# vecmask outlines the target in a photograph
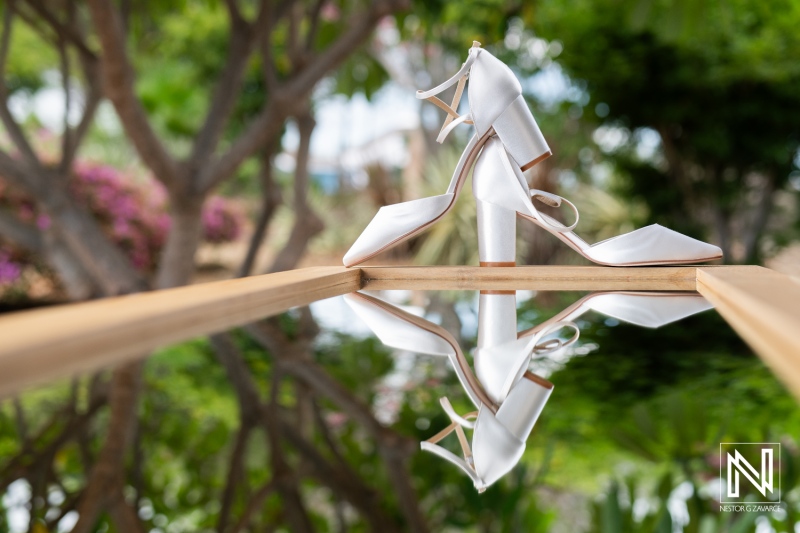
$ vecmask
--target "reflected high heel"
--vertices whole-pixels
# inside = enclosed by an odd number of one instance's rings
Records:
[[[448,115],[436,140],[441,143],[454,128],[461,124],[473,124],[476,132],[467,145],[452,176],[448,189],[444,194],[382,207],[343,258],[344,265],[350,267],[365,261],[427,229],[451,209],[482,146],[491,135],[497,135],[519,167],[527,169],[552,154],[522,95],[521,86],[509,67],[480,47],[480,43],[475,42],[469,52],[468,58],[457,73],[447,81],[428,91],[417,91],[417,98],[430,101],[445,111]],[[470,113],[459,115],[457,109],[469,78],[468,91]],[[457,83],[455,95],[450,106],[436,96]]]
[[[643,327],[655,329],[713,308],[713,305],[702,296],[695,293],[627,291],[623,292],[608,292],[602,291],[586,295],[548,320],[520,333],[518,338],[522,339],[539,334],[540,329],[549,328],[552,324],[575,321],[588,311],[594,311],[621,321]]]
[[[448,357],[463,388],[475,406],[493,403],[470,369],[468,361],[454,337],[445,329],[429,321],[405,311],[387,302],[369,295],[358,292],[344,295],[345,302],[385,345],[393,348],[430,355]],[[538,339],[542,334],[535,334]]]
[[[477,410],[462,417],[456,413],[446,398],[441,398],[440,403],[451,420],[451,424],[433,437],[421,443],[421,449],[433,453],[457,466],[472,479],[475,488],[482,492],[512,469],[519,461],[526,447],[526,442],[553,390],[552,383],[530,372],[525,372],[522,379],[514,386],[500,408],[493,412],[486,404]],[[436,444],[455,430],[464,454],[464,459]],[[468,444],[463,428],[473,429],[472,448]]]
[[[529,188],[525,178],[499,138],[491,137],[485,144],[473,173],[473,192],[478,204],[479,263],[483,266],[511,266],[515,265],[516,215],[525,218],[554,235],[582,256],[598,264],[609,266],[641,266],[705,262],[721,258],[722,253],[720,248],[686,236],[656,224],[591,245],[587,243],[572,231],[577,226],[579,218],[578,211],[574,204],[555,194]],[[566,204],[574,212],[575,222],[568,226],[538,211],[532,200],[554,207]]]
[[[482,342],[476,355],[477,380],[456,340],[443,328],[374,297],[359,293],[345,295],[345,301],[370,328],[384,344],[395,348],[449,358],[466,393],[478,410],[463,416],[457,414],[446,397],[439,400],[452,422],[450,426],[421,444],[422,449],[442,457],[460,468],[472,479],[475,486],[481,492],[508,472],[519,460],[526,446],[526,441],[553,389],[554,384],[526,370],[532,355],[548,353],[574,342],[578,337],[577,325],[561,321],[552,321],[527,337],[512,350],[502,348],[494,350]],[[516,339],[516,308],[514,295],[481,295],[481,329],[479,335],[490,343],[504,343],[509,335]],[[464,453],[463,459],[436,444],[455,430]],[[555,339],[542,340],[565,326],[575,331],[572,338],[565,342]],[[474,429],[471,448],[463,428]],[[507,319],[510,312],[515,314],[509,329]]]

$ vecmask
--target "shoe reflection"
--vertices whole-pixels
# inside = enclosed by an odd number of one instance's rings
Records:
[[[476,489],[481,492],[509,472],[519,461],[525,449],[527,439],[553,390],[553,383],[527,370],[532,357],[552,353],[576,342],[580,332],[574,320],[591,310],[622,321],[646,327],[656,328],[711,308],[704,298],[694,293],[600,292],[587,295],[550,319],[521,333],[517,332],[517,300],[515,291],[482,291],[479,298],[477,347],[474,356],[474,372],[454,337],[440,326],[363,292],[345,295],[345,301],[386,346],[449,359],[463,388],[477,410],[463,415],[457,413],[446,397],[439,400],[451,421],[450,425],[420,445],[422,449],[439,456],[457,466],[472,479]],[[464,456],[460,457],[437,444],[455,431]],[[465,429],[472,430],[472,442],[468,440]]]

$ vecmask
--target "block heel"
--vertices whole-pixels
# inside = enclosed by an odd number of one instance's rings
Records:
[[[488,202],[477,200],[477,215],[479,250],[480,267],[511,267],[516,266],[516,212]]]
[[[507,107],[493,123],[493,127],[509,154],[519,167],[524,171],[550,156],[552,153],[523,96],[520,95]]]

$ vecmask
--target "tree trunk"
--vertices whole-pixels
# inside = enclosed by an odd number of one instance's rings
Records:
[[[202,212],[203,198],[193,198],[182,200],[177,200],[173,196],[171,210],[171,225],[166,244],[163,250],[156,281],[156,287],[160,289],[175,287],[189,283],[193,276],[195,264],[195,254],[200,243],[202,232]]]
[[[102,291],[93,280],[91,275],[85,270],[69,249],[58,237],[54,232],[48,231],[43,234],[43,254],[47,262],[55,272],[70,300],[75,301],[85,300],[101,295]]]
[[[731,241],[730,237],[729,216],[720,205],[714,205],[713,210],[714,222],[717,234],[719,246],[721,248],[723,255],[723,262],[729,264],[733,262]]]
[[[772,210],[775,190],[775,178],[771,175],[764,175],[765,183],[761,191],[761,196],[756,205],[753,220],[748,224],[743,233],[744,261],[747,264],[753,264],[757,262],[759,254],[758,244],[769,219]]]

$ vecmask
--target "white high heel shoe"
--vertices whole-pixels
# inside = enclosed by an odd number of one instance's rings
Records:
[[[519,333],[520,340],[538,334],[540,329],[547,328],[552,323],[573,322],[590,310],[621,321],[643,327],[655,329],[713,308],[712,304],[698,293],[675,292],[615,291],[602,291],[586,295],[553,317],[529,329]]]
[[[490,350],[489,344],[502,343],[517,338],[515,295],[481,295],[479,343],[476,359],[477,379],[470,369],[462,350],[448,332],[435,324],[410,314],[376,298],[359,293],[344,296],[347,302],[385,344],[399,349],[449,357],[464,389],[478,410],[463,416],[457,414],[445,397],[439,401],[452,421],[450,426],[421,444],[421,448],[445,459],[459,467],[472,479],[475,486],[481,492],[508,472],[517,464],[525,448],[525,443],[552,391],[554,384],[526,370],[533,353],[545,353],[577,340],[577,328],[574,324],[552,321],[547,326],[532,334],[513,350]],[[436,444],[455,430],[464,453],[463,459]],[[572,328],[576,334],[565,343],[556,339],[541,340],[565,326]],[[474,430],[471,448],[464,432],[465,427]],[[513,321],[506,320],[513,312]]]
[[[573,232],[579,220],[578,211],[574,204],[555,194],[529,188],[525,178],[499,138],[493,136],[486,141],[473,173],[473,193],[477,201],[480,265],[485,266],[514,266],[516,262],[516,215],[522,216],[554,235],[582,256],[598,264],[610,266],[632,266],[678,264],[704,262],[722,258],[721,248],[681,234],[657,224],[652,225],[590,245]],[[532,200],[556,207],[566,203],[575,214],[575,222],[567,226],[538,211]]]
[[[521,86],[509,67],[480,47],[480,43],[474,42],[467,59],[459,71],[447,81],[428,91],[417,91],[417,98],[431,101],[448,113],[437,140],[440,144],[458,124],[474,124],[475,133],[468,143],[454,172],[447,190],[444,194],[382,207],[343,258],[344,265],[350,267],[365,261],[428,228],[451,209],[482,146],[491,135],[496,134],[518,166],[527,169],[549,156],[551,152],[522,95]],[[468,78],[470,82],[468,91],[470,114],[458,115],[457,108]],[[434,96],[457,83],[455,95],[451,106]]]

